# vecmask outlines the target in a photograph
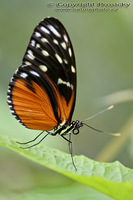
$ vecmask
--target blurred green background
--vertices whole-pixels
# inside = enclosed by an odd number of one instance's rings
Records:
[[[93,115],[112,103],[117,103],[114,109],[95,118],[87,122],[87,123],[96,128],[112,132],[117,132],[121,131],[122,136],[117,138],[99,133],[84,127],[80,129],[80,135],[72,137],[74,150],[74,154],[78,155],[82,154],[99,161],[111,161],[118,160],[127,167],[133,168],[133,140],[132,136],[133,126],[133,121],[132,117],[133,113],[133,37],[133,7],[131,4],[128,8],[118,7],[118,11],[88,12],[82,11],[56,11],[57,6],[50,6],[53,1],[41,0],[25,0],[21,1],[15,0],[0,0],[0,134],[15,137],[19,140],[29,140],[35,137],[40,132],[26,129],[13,118],[6,102],[6,93],[9,81],[16,69],[20,66],[31,35],[36,25],[44,18],[48,16],[52,16],[58,18],[65,26],[71,38],[75,53],[77,68],[77,97],[75,110],[73,119],[77,119],[82,120]],[[74,199],[74,194],[80,193],[81,199],[111,199],[85,186],[80,185],[67,178],[38,165],[3,147],[0,147],[0,199],[17,199],[53,199],[52,194],[55,199]],[[48,137],[43,143],[46,145],[68,152],[68,145],[63,139],[58,136],[56,137]],[[112,98],[108,97],[107,99],[102,97],[119,92],[119,93]],[[78,1],[74,0],[70,3],[75,3]],[[61,1],[54,1],[55,4]],[[96,0],[91,2],[100,2]],[[129,93],[125,93],[128,89]],[[110,0],[110,3],[115,1]]]

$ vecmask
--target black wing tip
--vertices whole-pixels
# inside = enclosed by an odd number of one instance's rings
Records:
[[[46,22],[46,21],[50,23],[50,22],[53,23],[61,23],[60,20],[59,20],[55,17],[47,16],[47,17],[42,20],[42,21]]]

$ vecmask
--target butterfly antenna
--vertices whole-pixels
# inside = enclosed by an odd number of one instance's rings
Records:
[[[113,133],[101,130],[95,128],[85,123],[84,122],[93,118],[101,114],[114,108],[114,105],[112,105],[103,110],[88,118],[82,121],[82,124],[92,129],[93,130],[106,134],[114,136],[119,136],[122,134],[120,133]]]
[[[114,105],[112,105],[103,110],[88,118],[82,121],[83,122],[91,119],[101,114],[114,108]]]
[[[84,125],[92,129],[93,130],[103,133],[109,135],[116,136],[120,136],[122,134],[120,133],[113,133],[101,130],[95,128],[85,123],[81,123]]]

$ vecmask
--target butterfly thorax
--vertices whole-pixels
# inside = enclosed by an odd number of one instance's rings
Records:
[[[62,123],[57,126],[54,130],[54,134],[57,135],[55,134],[66,135],[71,133],[71,132],[75,135],[77,135],[79,132],[79,128],[83,126],[82,122],[81,122],[78,120],[74,121],[70,122],[72,123],[67,122],[64,124]]]

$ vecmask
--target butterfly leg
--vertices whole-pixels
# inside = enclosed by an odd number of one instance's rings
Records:
[[[23,145],[25,145],[29,143],[34,142],[37,138],[41,136],[44,131],[41,132],[41,133],[37,135],[38,136],[34,138],[34,139],[27,142],[22,143],[17,141],[16,143]]]
[[[27,149],[35,146],[41,143],[44,139],[46,137],[49,135],[57,135],[53,133],[52,133],[48,131],[47,130],[47,134],[38,142],[30,146],[26,147],[21,147],[19,148],[26,149]],[[17,142],[18,144],[25,145],[29,143],[33,142],[38,138],[41,136],[44,131],[43,131],[38,135],[36,135],[38,136],[34,138],[34,139],[27,142],[21,143],[22,142]]]
[[[69,150],[72,160],[73,165],[76,171],[77,171],[76,165],[75,165],[73,157],[73,144],[71,140],[71,134],[69,134],[69,139],[68,139],[62,135],[60,136],[67,141],[69,146]]]
[[[69,150],[70,155],[72,150],[71,148],[71,145],[70,144],[72,143],[68,142]],[[69,141],[71,141],[71,132],[69,135]]]
[[[27,149],[35,146],[41,143],[49,134],[48,132],[40,141],[30,146],[26,147],[21,147],[19,148],[26,149]],[[28,142],[26,143],[18,143],[21,144],[25,144],[30,143]],[[39,137],[39,136],[38,135],[38,137]],[[37,137],[36,138],[37,140]]]

